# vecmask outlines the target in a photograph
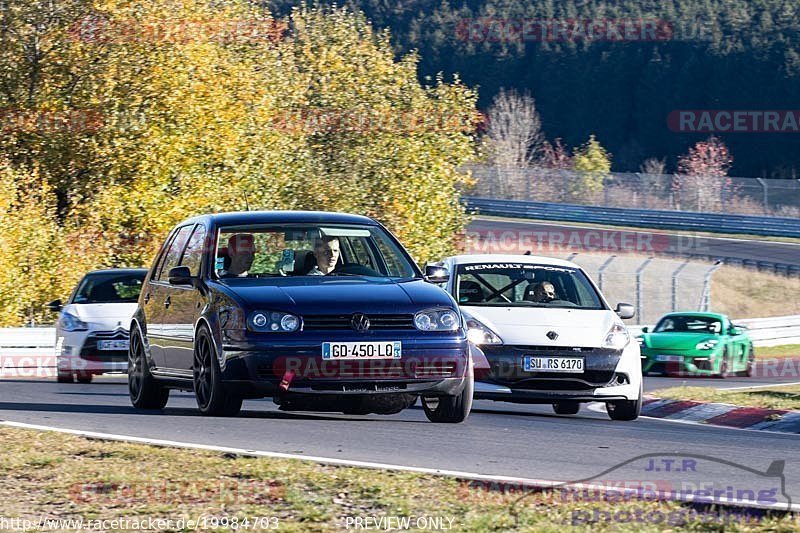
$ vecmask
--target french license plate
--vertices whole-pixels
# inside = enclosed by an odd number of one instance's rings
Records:
[[[683,357],[682,356],[672,355],[656,355],[656,360],[660,362],[679,362],[683,361]]]
[[[530,356],[523,356],[523,369],[527,372],[541,372],[580,373],[584,373],[584,359],[577,357],[552,357]]]
[[[129,340],[99,340],[97,346],[98,350],[112,350],[116,351],[121,350],[128,350],[129,346]]]
[[[401,341],[385,341],[383,342],[323,342],[322,347],[322,356],[324,360],[361,359],[401,359]]]

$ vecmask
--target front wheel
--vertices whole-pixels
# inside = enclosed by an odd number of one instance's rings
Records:
[[[146,359],[142,338],[139,332],[131,332],[128,362],[128,377],[129,393],[132,404],[135,408],[152,410],[157,409],[163,409],[167,404],[169,397],[169,389],[160,386],[150,372],[148,363]]]
[[[471,410],[474,387],[474,378],[471,368],[465,386],[461,393],[455,396],[433,397],[422,397],[422,403],[423,409],[429,421],[437,423],[461,423],[467,418]]]
[[[728,376],[728,373],[730,368],[728,352],[727,347],[723,351],[719,365],[719,372],[714,376],[720,379],[723,379]]]
[[[78,372],[76,375],[76,379],[78,383],[84,384],[88,384],[91,383],[93,377],[91,373],[87,372]]]
[[[60,383],[73,383],[74,377],[72,372],[63,372],[59,370],[57,374],[57,382]]]
[[[754,348],[751,344],[748,348],[748,352],[746,364],[746,368],[737,375],[747,377],[752,377],[754,372],[755,360]]]
[[[226,391],[222,382],[220,370],[211,336],[206,327],[202,326],[198,331],[196,338],[193,371],[194,391],[198,407],[203,415],[214,416],[236,416],[242,408],[243,398]]]
[[[607,402],[606,406],[608,415],[612,420],[625,421],[629,421],[636,420],[639,416],[641,411],[643,391],[642,384],[640,383],[638,398],[634,400],[620,400]]]

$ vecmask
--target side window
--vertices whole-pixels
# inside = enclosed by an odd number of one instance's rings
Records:
[[[375,269],[375,265],[371,254],[364,241],[364,238],[357,237],[349,239],[351,244],[354,255],[350,262],[355,262],[361,265]]]
[[[170,269],[178,265],[181,254],[186,244],[193,226],[190,224],[179,229],[168,250],[158,273],[157,279],[160,280],[165,279]]]
[[[203,255],[206,232],[205,228],[202,224],[198,224],[189,241],[180,264],[180,265],[189,267],[192,276],[196,276],[200,274],[200,267]]]

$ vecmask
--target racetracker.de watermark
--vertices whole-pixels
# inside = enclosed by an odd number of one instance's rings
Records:
[[[674,32],[672,23],[661,19],[555,19],[482,17],[462,19],[456,24],[456,36],[458,40],[468,42],[577,42],[606,42],[667,41],[673,38]]]
[[[667,116],[667,125],[670,130],[677,133],[800,133],[800,110],[709,110],[695,109],[693,110],[674,110]]]

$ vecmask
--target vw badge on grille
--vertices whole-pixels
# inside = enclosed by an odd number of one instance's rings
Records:
[[[357,313],[352,315],[351,321],[351,325],[354,330],[362,332],[367,331],[370,327],[370,323],[369,319],[365,314]]]

